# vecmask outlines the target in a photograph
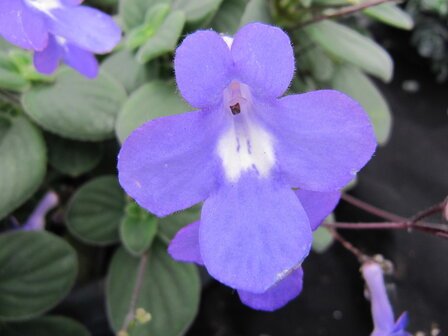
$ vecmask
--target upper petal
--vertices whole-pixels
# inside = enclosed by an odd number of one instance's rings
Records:
[[[88,78],[94,79],[98,75],[99,67],[97,60],[93,54],[80,48],[73,44],[67,43],[64,48],[63,60],[66,64],[82,74]]]
[[[299,268],[282,280],[277,284],[263,293],[257,294],[245,291],[239,290],[238,293],[241,300],[244,304],[258,310],[273,311],[282,307],[299,295],[302,290],[303,282],[303,271],[301,266]]]
[[[61,55],[61,51],[60,47],[53,36],[49,35],[48,44],[46,48],[42,51],[35,51],[33,59],[35,68],[40,72],[46,74],[52,74],[58,67]]]
[[[259,23],[252,23],[245,26],[238,31],[234,39],[231,50],[236,69],[236,74],[240,80],[250,86],[254,94],[263,97],[278,97],[284,93],[288,87],[292,79],[294,71],[294,55],[290,40],[287,34],[277,27],[272,26]]]
[[[229,48],[221,36],[212,31],[198,31],[187,36],[183,41],[181,45],[177,48],[174,62],[176,79],[178,87],[185,100],[195,107],[202,108],[217,104],[221,101],[224,89],[227,87],[231,80],[233,65]]]
[[[202,258],[207,269],[212,276],[221,282],[231,287],[255,293],[261,293],[286,276],[288,272],[302,262],[309,252],[312,236],[307,216],[293,191],[277,182],[267,178],[261,178],[254,173],[244,173],[236,183],[226,183],[216,192],[206,200],[203,206],[199,234],[199,239]]]
[[[376,149],[376,142],[372,126],[367,115],[359,104],[344,94],[334,90],[321,90],[302,94],[288,96],[279,100],[277,104],[261,109],[259,115],[277,139],[276,154],[281,169],[290,185],[304,189],[318,191],[333,191],[344,187],[369,160]]]
[[[210,192],[215,187],[217,158],[214,152],[216,139],[220,126],[219,120],[213,112],[196,111],[183,114],[165,117],[148,122],[133,132],[123,144],[118,157],[118,167],[120,184],[142,207],[159,216],[164,216],[176,211],[187,208],[206,199]]]
[[[48,42],[48,35],[43,18],[40,13],[30,8],[21,0],[0,0],[0,34],[8,41],[23,48],[40,51],[46,47]]]
[[[93,53],[106,53],[111,51],[119,42],[121,38],[121,31],[119,27],[110,16],[96,9],[84,6],[78,6],[74,7],[65,5],[50,9],[47,15],[47,22],[48,30],[55,35],[63,37],[71,43],[76,45],[81,48],[89,51]]]
[[[341,195],[340,191],[326,192],[319,192],[304,190],[296,190],[295,192],[308,216],[311,228],[314,232],[323,221],[334,209],[338,203]]]
[[[193,262],[198,264],[203,265],[202,257],[201,257],[199,245],[199,233],[200,221],[196,221],[186,226],[179,230],[169,245],[168,251],[171,256],[175,259],[179,261],[188,262]]]

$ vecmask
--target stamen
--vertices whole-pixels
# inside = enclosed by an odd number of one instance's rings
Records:
[[[231,111],[233,115],[239,114],[241,111],[240,105],[241,104],[237,103],[234,105],[230,106]]]

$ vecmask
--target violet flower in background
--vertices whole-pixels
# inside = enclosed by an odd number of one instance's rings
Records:
[[[288,275],[263,293],[253,293],[246,291],[238,290],[239,297],[244,304],[258,310],[272,311],[280,308],[299,295],[302,289],[303,279],[303,271],[301,266],[295,270],[291,270]],[[297,190],[296,194],[300,201],[309,219],[311,229],[315,230],[323,221],[335,208],[340,198],[340,192],[316,192]],[[199,239],[200,223],[201,222],[197,221],[185,227],[179,231],[170,243],[168,251],[173,258],[179,261],[196,263],[200,265],[204,265],[201,255]]]
[[[61,59],[68,65],[89,78],[96,77],[98,70],[98,64],[93,54],[101,54],[109,52],[118,44],[121,38],[121,31],[119,27],[110,16],[96,9],[85,6],[79,6],[82,0],[0,0],[0,33],[6,40],[23,48],[36,51],[34,59],[35,66],[38,71],[49,75],[56,70]]]
[[[256,294],[264,293],[300,266],[311,248],[312,234],[309,217],[291,187],[309,191],[331,192],[339,190],[349,182],[371,157],[377,145],[369,118],[360,105],[347,96],[337,91],[325,90],[279,98],[290,84],[294,71],[293,50],[288,36],[279,28],[254,22],[243,27],[233,39],[224,39],[214,31],[198,31],[186,37],[175,53],[175,71],[178,87],[183,97],[199,111],[170,116],[151,121],[134,131],[123,144],[118,161],[119,179],[122,186],[142,207],[159,216],[164,216],[204,201],[198,233],[201,258],[209,273],[219,281],[233,288]]]
[[[408,320],[407,313],[403,313],[395,323],[395,320],[393,310],[388,298],[384,281],[383,272],[379,263],[369,262],[362,266],[361,270],[369,291],[370,295],[372,316],[374,325],[374,329],[370,336],[412,336],[405,331]]]
[[[45,226],[45,217],[48,212],[56,206],[59,202],[59,198],[57,194],[53,191],[49,191],[43,197],[25,223],[20,229],[28,231],[29,230],[43,230]]]

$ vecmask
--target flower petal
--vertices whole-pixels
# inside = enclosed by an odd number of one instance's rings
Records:
[[[334,209],[338,203],[341,195],[340,191],[328,192],[319,192],[304,190],[296,190],[295,192],[308,216],[308,217],[312,231],[316,230],[323,221]]]
[[[23,48],[40,51],[46,47],[48,40],[48,34],[44,24],[44,20],[40,13],[35,11],[27,6],[22,0],[0,0],[0,34],[8,41]]]
[[[279,101],[277,106],[272,106],[261,109],[259,115],[276,138],[277,142],[276,149],[277,159],[281,169],[290,185],[302,189],[318,191],[333,191],[344,187],[369,160],[376,148],[376,142],[372,126],[368,117],[360,105],[346,95],[337,91],[329,90],[321,90],[303,94],[287,96]]]
[[[80,4],[85,0],[62,0],[62,2],[66,5],[71,6],[75,6]]]
[[[292,79],[294,71],[294,55],[290,40],[287,34],[283,32],[280,28],[259,23],[252,23],[245,26],[238,31],[234,39],[231,50],[233,59],[235,63],[237,76],[241,81],[250,86],[253,92],[257,95],[263,97],[278,97],[284,93],[288,87]]]
[[[186,226],[179,230],[173,239],[170,243],[168,250],[169,254],[175,259],[179,261],[186,262],[193,262],[203,266],[203,261],[200,253],[199,242],[199,233],[200,221],[196,221]]]
[[[46,48],[42,51],[35,51],[33,59],[35,68],[41,73],[50,75],[57,69],[61,56],[61,51],[60,47],[53,36],[49,35],[48,44]]]
[[[94,79],[98,74],[99,66],[97,60],[93,54],[78,47],[72,44],[66,43],[64,50],[63,59],[66,64],[82,74],[88,78]]]
[[[289,271],[302,262],[309,252],[312,236],[307,216],[294,192],[278,182],[265,178],[260,178],[254,173],[244,173],[236,183],[227,183],[205,201],[202,211],[199,238],[201,253],[205,265],[212,276],[221,282],[231,287],[255,293],[263,293],[275,283],[287,275]]]
[[[60,6],[50,10],[47,19],[48,30],[55,35],[60,36],[68,40],[69,43],[74,44],[83,49],[95,53],[106,53],[112,50],[119,42],[121,38],[121,31],[119,27],[110,16],[96,9],[84,6]]]
[[[134,198],[142,207],[159,216],[164,216],[176,211],[187,208],[206,199],[211,191],[215,186],[218,159],[214,152],[217,134],[219,134],[220,120],[214,112],[195,111],[183,114],[165,117],[148,122],[133,132],[124,142],[119,155],[118,163],[119,179],[122,186],[130,196]]]
[[[233,65],[229,48],[221,36],[212,31],[198,31],[187,36],[176,50],[175,62],[175,74],[178,87],[184,99],[197,108],[203,108],[217,104],[222,100],[223,90],[227,87],[231,80]]]
[[[265,292],[260,294],[256,294],[249,292],[239,290],[238,293],[241,300],[244,304],[258,310],[273,311],[282,307],[299,295],[302,290],[303,282],[303,271],[301,266],[299,268],[282,280],[276,285]]]

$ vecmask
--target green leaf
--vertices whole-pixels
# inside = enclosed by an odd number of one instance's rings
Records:
[[[185,14],[181,11],[174,11],[167,16],[157,31],[146,41],[144,45],[140,47],[136,55],[137,59],[140,63],[145,63],[168,52],[174,51],[185,24]]]
[[[34,87],[23,95],[22,103],[28,115],[45,129],[64,137],[76,140],[87,140],[96,141],[110,138],[113,134],[114,125],[117,114],[126,97],[126,93],[123,87],[105,72],[101,72],[95,80],[88,79],[74,71],[69,69],[64,69],[58,73],[56,81],[53,85],[49,85]]]
[[[391,57],[384,49],[371,39],[362,35],[354,30],[336,22],[326,20],[316,23],[304,28],[310,39],[317,43],[325,50],[339,59],[344,60],[357,66],[369,73],[380,78],[385,81],[389,81],[392,78],[393,64]]]
[[[4,321],[28,319],[43,313],[53,307],[67,294],[74,284],[77,272],[77,257],[73,248],[62,239],[50,233],[43,231],[21,231],[3,234],[0,238],[0,319]]]
[[[128,50],[124,49],[110,56],[102,63],[101,67],[116,80],[121,83],[128,93],[131,93],[142,85],[148,80],[157,78],[158,70],[157,64],[153,63],[149,63],[148,66],[138,63],[133,53]]]
[[[173,10],[179,10],[184,12],[186,16],[186,20],[191,28],[197,28],[202,25],[206,25],[213,16],[217,11],[223,0],[173,0]]]
[[[126,31],[129,31],[136,27],[140,25],[144,22],[146,13],[147,13],[148,9],[157,4],[164,3],[169,4],[171,0],[119,0],[119,15]]]
[[[261,22],[269,24],[273,21],[270,14],[270,2],[265,0],[252,0],[248,2],[240,23],[240,28],[246,24],[254,22]]]
[[[119,184],[116,176],[104,176],[93,179],[82,186],[73,196],[69,203],[66,213],[66,221],[68,228],[72,234],[81,240],[87,243],[97,245],[103,245],[115,242],[119,239],[119,234],[118,230],[121,220],[124,215],[125,203],[125,195]]]
[[[52,135],[47,137],[47,142],[49,146],[49,161],[52,166],[59,171],[72,177],[77,177],[93,169],[100,161],[103,154],[102,147],[100,144],[96,143],[80,142],[62,138],[57,136]]]
[[[29,87],[29,83],[26,79],[22,77],[18,70],[15,66],[6,55],[0,53],[0,88],[16,91],[23,91]]]
[[[145,19],[143,24],[133,29],[128,35],[126,41],[126,46],[130,49],[134,49],[145,43],[159,28],[163,21],[169,13],[170,7],[168,4],[157,4],[148,9]]]
[[[328,230],[324,227],[320,226],[315,232],[314,230],[313,235],[312,248],[315,252],[319,253],[323,253],[330,247],[334,240],[332,236]]]
[[[159,230],[158,234],[167,244],[181,228],[200,219],[202,204],[197,204],[197,205],[181,211],[175,213],[166,217],[159,218],[159,224],[158,226]]]
[[[408,30],[412,29],[414,25],[412,17],[406,12],[394,4],[389,3],[385,3],[380,5],[367,8],[362,11],[365,14],[377,20],[389,25],[402,29]]]
[[[109,319],[113,329],[116,333],[121,329],[131,308],[131,299],[136,286],[136,279],[139,272],[139,267],[143,267],[143,277],[135,308],[142,308],[151,314],[152,318],[149,322],[143,325],[136,324],[131,330],[131,336],[150,336],[154,335],[173,336],[182,336],[195,317],[198,308],[200,291],[200,284],[196,266],[191,264],[175,262],[167,253],[165,245],[156,240],[148,254],[139,259],[131,256],[122,248],[117,251],[112,260],[107,277],[106,292]]]
[[[171,82],[155,81],[144,85],[132,94],[126,102],[117,119],[116,130],[117,136],[122,143],[132,131],[142,125],[147,121],[169,115],[173,115],[183,113],[193,109],[180,97],[176,91],[175,85]]]
[[[39,130],[24,117],[20,115],[13,117],[5,114],[1,114],[0,118],[4,132],[0,138],[0,219],[4,217],[14,210],[27,200],[37,189],[41,183],[44,177],[46,169],[46,150],[44,140]]]
[[[385,144],[388,140],[391,132],[392,122],[392,117],[387,103],[376,87],[368,77],[355,67],[350,65],[342,65],[337,70],[334,75],[332,82],[332,87],[347,94],[360,103],[368,114],[373,124],[377,140],[379,144]]]
[[[300,55],[299,53],[300,60],[299,62],[311,72],[313,78],[319,81],[325,82],[331,79],[334,69],[334,65],[332,60],[319,48],[310,48]]]
[[[157,217],[147,211],[134,202],[127,204],[126,214],[121,223],[120,232],[121,239],[126,249],[132,254],[136,256],[140,256],[147,251],[154,239],[157,232]]]
[[[89,331],[80,323],[70,318],[62,316],[44,316],[31,320],[18,323],[9,323],[0,328],[0,334],[3,336],[58,336],[90,336]]]
[[[247,4],[247,1],[243,0],[225,0],[222,4],[211,22],[211,26],[215,31],[231,36],[235,35],[240,26],[241,20]]]

